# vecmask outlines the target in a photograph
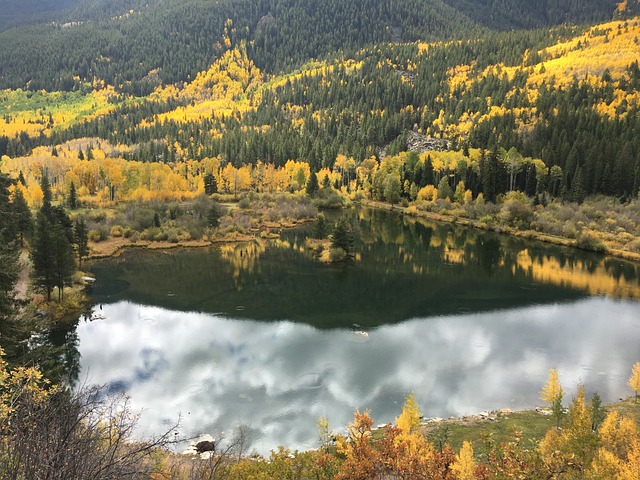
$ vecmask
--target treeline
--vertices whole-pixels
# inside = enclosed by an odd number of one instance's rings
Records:
[[[235,28],[232,41],[247,40],[252,60],[266,72],[281,72],[296,68],[312,58],[321,58],[341,51],[353,52],[367,45],[422,40],[431,41],[478,35],[489,27],[503,29],[526,28],[610,19],[617,3],[612,0],[591,0],[584,2],[565,0],[540,6],[521,0],[498,2],[423,0],[381,1],[327,1],[320,4],[307,0],[223,0],[214,6],[194,0],[180,2],[160,1],[142,5],[138,2],[120,2],[116,8],[104,2],[82,2],[64,20],[57,17],[55,23],[29,25],[0,33],[0,88],[21,88],[55,90],[72,90],[97,77],[120,90],[137,94],[148,94],[159,82],[168,83],[187,81],[206,68],[225,49],[224,26],[227,19],[232,19]]]

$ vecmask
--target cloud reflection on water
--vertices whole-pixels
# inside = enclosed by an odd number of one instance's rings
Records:
[[[390,422],[398,415],[406,394],[413,391],[426,416],[460,415],[506,407],[523,408],[539,404],[538,393],[546,380],[549,367],[557,367],[564,387],[572,394],[578,381],[586,384],[588,392],[598,391],[605,401],[628,395],[626,383],[632,364],[640,359],[640,304],[599,297],[572,303],[466,315],[416,319],[375,329],[366,337],[347,330],[318,330],[304,324],[235,320],[207,314],[179,312],[121,302],[102,307],[106,320],[79,323],[81,362],[80,381],[106,385],[113,391],[125,390],[131,398],[133,410],[143,410],[140,426],[142,434],[157,433],[182,415],[181,433],[187,435],[227,432],[242,424],[250,426],[252,447],[263,454],[280,444],[293,448],[305,449],[317,446],[316,420],[324,414],[335,429],[350,422],[355,408],[370,409],[375,423]]]

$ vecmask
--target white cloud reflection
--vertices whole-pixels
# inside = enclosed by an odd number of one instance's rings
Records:
[[[114,391],[127,391],[134,410],[143,410],[140,425],[141,434],[159,433],[182,414],[181,435],[208,433],[218,437],[244,423],[252,429],[252,447],[263,454],[281,444],[291,448],[307,449],[317,446],[316,418],[325,415],[334,429],[348,424],[355,408],[370,409],[375,423],[391,422],[399,413],[406,394],[413,391],[425,415],[442,417],[502,408],[525,408],[539,404],[538,395],[550,367],[557,367],[564,387],[572,394],[578,381],[586,383],[588,393],[597,390],[606,402],[629,394],[625,385],[633,363],[640,360],[640,303],[593,297],[576,303],[486,313],[413,320],[372,330],[367,338],[347,330],[317,330],[309,326],[287,322],[265,323],[224,318],[215,315],[177,312],[123,302],[101,307],[105,320],[79,323],[81,366],[80,381],[106,385]]]

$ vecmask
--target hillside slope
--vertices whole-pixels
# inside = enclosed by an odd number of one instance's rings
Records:
[[[524,0],[487,1],[481,0],[328,0],[320,3],[309,0],[220,0],[214,4],[202,0],[156,1],[122,0],[114,3],[103,0],[76,0],[72,8],[49,17],[54,23],[33,24],[0,32],[0,88],[21,88],[55,90],[69,90],[78,87],[79,82],[100,79],[120,89],[147,94],[152,88],[146,77],[153,70],[165,84],[188,80],[204,69],[223,52],[226,19],[234,21],[229,33],[231,41],[247,40],[250,58],[265,72],[280,72],[297,67],[312,58],[319,58],[341,51],[354,51],[367,45],[392,42],[428,41],[477,36],[488,28],[503,29],[542,27],[566,22],[577,23],[611,18],[616,7],[614,0],[598,0],[545,2],[532,4]],[[30,9],[25,7],[24,18],[28,18]],[[14,0],[1,0],[12,5]]]

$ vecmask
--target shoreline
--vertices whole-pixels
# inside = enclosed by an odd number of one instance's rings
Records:
[[[426,211],[398,205],[393,205],[380,201],[365,199],[361,199],[353,203],[363,207],[394,212],[416,218],[424,218],[443,223],[468,227],[509,236],[592,252],[640,264],[640,253],[625,250],[608,248],[603,252],[597,252],[579,247],[576,240],[533,230],[520,230],[506,226],[499,228],[491,228],[485,223],[469,218]],[[200,248],[209,247],[217,244],[249,242],[279,238],[279,231],[285,228],[292,228],[313,219],[307,219],[303,221],[291,222],[284,224],[266,224],[251,234],[242,233],[228,234],[212,240],[191,240],[175,242],[143,240],[132,241],[123,237],[113,237],[107,240],[99,242],[90,242],[91,253],[85,260],[93,260],[105,258],[116,257],[129,248],[145,248],[151,250],[161,250],[179,248]]]
[[[607,248],[606,252],[596,252],[592,250],[586,250],[579,247],[576,240],[536,231],[534,230],[519,230],[508,227],[504,227],[499,229],[493,229],[489,228],[483,223],[473,219],[420,210],[411,210],[410,207],[394,206],[387,203],[373,200],[362,199],[357,202],[361,206],[389,211],[394,211],[404,215],[419,218],[425,218],[436,221],[456,225],[460,225],[477,229],[520,238],[537,241],[554,245],[568,247],[599,254],[618,258],[633,262],[640,263],[640,253],[637,253],[624,250]]]

